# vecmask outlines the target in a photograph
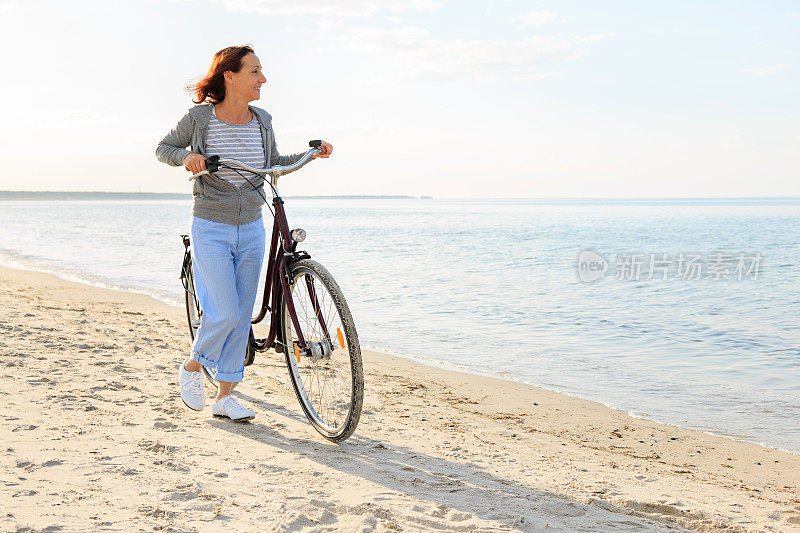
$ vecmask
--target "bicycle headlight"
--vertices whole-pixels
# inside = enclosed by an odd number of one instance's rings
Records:
[[[306,237],[306,231],[301,228],[297,228],[292,230],[290,234],[291,238],[293,241],[298,243],[304,241]]]

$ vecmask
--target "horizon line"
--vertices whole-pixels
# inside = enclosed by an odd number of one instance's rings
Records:
[[[510,197],[506,196],[476,197],[443,196],[396,194],[341,194],[339,195],[289,195],[283,196],[289,198],[397,198],[420,199],[455,200],[487,199],[494,200],[648,200],[735,200],[752,199],[775,200],[800,200],[800,196],[788,196],[784,195],[768,196],[572,196],[552,196]],[[146,195],[182,197],[191,198],[192,193],[162,192],[136,191],[115,191],[81,190],[77,191],[55,190],[0,190],[0,195],[17,195],[28,194],[33,195],[50,194],[110,195],[133,196]]]

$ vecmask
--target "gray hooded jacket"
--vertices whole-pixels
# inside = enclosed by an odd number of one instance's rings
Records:
[[[245,173],[250,181],[257,187],[258,191],[247,182],[239,188],[212,173],[193,180],[193,194],[194,200],[193,215],[208,220],[237,225],[249,223],[262,217],[261,206],[265,203],[262,197],[264,178],[250,173]],[[156,153],[157,160],[172,166],[182,166],[184,159],[189,153],[194,152],[207,157],[215,154],[206,154],[205,144],[213,105],[207,103],[192,107],[169,133],[157,144]],[[292,164],[301,158],[303,154],[297,154],[281,156],[278,152],[271,123],[272,116],[264,110],[253,106],[248,106],[260,125],[267,167]],[[185,148],[191,147],[191,151]]]

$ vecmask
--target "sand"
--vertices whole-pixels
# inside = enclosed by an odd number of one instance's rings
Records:
[[[365,410],[356,434],[344,443],[332,444],[317,435],[301,413],[281,357],[272,352],[261,353],[234,394],[258,412],[255,421],[243,424],[212,418],[209,405],[203,413],[185,409],[177,392],[177,368],[191,346],[183,310],[140,295],[67,282],[47,274],[0,267],[0,421],[0,531],[529,531],[533,530],[654,531],[689,529],[703,531],[800,531],[800,456],[627,416],[603,405],[512,382],[422,365],[411,360],[365,351]]]

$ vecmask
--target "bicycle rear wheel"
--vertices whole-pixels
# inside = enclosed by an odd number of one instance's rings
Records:
[[[184,273],[185,285],[185,297],[187,317],[191,339],[194,341],[201,323],[202,311],[195,291],[193,267],[191,256],[186,259],[186,269]],[[203,373],[208,380],[214,387],[219,387],[212,370],[201,364]],[[245,364],[252,364],[255,354],[255,350],[252,343],[248,342],[245,359]],[[233,383],[232,389],[236,387],[237,383]]]
[[[194,340],[200,325],[201,321],[202,312],[195,292],[194,283],[193,267],[191,257],[187,257],[184,275],[185,284],[184,286],[187,317],[191,339]]]
[[[341,290],[328,271],[316,261],[305,259],[292,264],[290,275],[290,291],[300,329],[308,348],[304,354],[299,348],[297,331],[288,311],[285,294],[281,297],[279,339],[284,350],[291,380],[304,413],[318,432],[331,441],[338,442],[348,438],[355,430],[361,415],[364,383],[360,345],[352,316]]]

